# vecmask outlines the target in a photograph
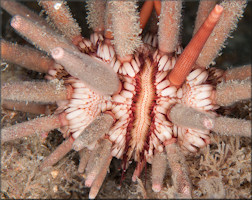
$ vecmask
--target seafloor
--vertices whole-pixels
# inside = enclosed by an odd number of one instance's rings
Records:
[[[85,174],[78,174],[77,170],[78,162],[78,154],[72,151],[52,168],[42,172],[37,169],[42,160],[61,143],[63,139],[59,131],[51,131],[46,141],[36,135],[11,142],[3,144],[1,150],[1,199],[48,198],[58,198],[62,199],[69,198],[88,198],[89,189],[84,187],[84,182]],[[219,136],[213,132],[212,137],[212,144],[194,155],[190,155],[185,158],[190,171],[190,175],[193,186],[193,198],[232,198],[251,199],[251,139],[240,137],[235,137]],[[119,160],[113,159],[109,172],[97,197],[100,198],[174,198],[173,194],[174,190],[172,183],[170,170],[168,168],[163,187],[163,190],[159,193],[154,193],[151,188],[151,166],[148,164],[137,183],[132,183],[131,178],[135,165],[131,164],[125,175],[124,181],[120,184],[121,175],[120,164]],[[252,3],[250,2],[244,13],[244,18],[239,22],[237,30],[231,35],[235,38],[227,40],[227,48],[223,51],[223,55],[217,59],[217,66],[225,69],[251,63],[251,41],[252,37],[250,28],[252,15],[251,10]],[[1,62],[1,80],[2,84],[7,82],[42,79],[43,75],[38,73],[26,70],[12,64],[6,65]],[[184,7],[183,31],[182,33],[184,46],[189,42],[197,7],[197,2],[185,2]],[[247,119],[251,120],[251,101],[245,101],[228,108],[221,108],[218,113],[232,117]],[[24,121],[38,116],[21,112],[2,109],[1,127],[6,126]],[[21,44],[26,44],[24,40],[17,36],[10,26],[9,21],[10,17],[4,10],[2,13],[2,37],[12,42],[16,41]],[[84,5],[72,3],[70,6],[75,17],[82,27],[87,26],[81,22],[85,21],[85,9]],[[33,9],[39,11],[39,7],[35,3],[27,2],[25,4]],[[89,33],[86,28],[85,27],[83,32],[86,37]],[[80,8],[82,11],[76,11]]]

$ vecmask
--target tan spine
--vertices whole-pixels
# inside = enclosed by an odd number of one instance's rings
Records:
[[[18,82],[11,83],[7,83],[1,87],[1,97],[2,99],[18,101],[27,101],[34,102],[49,103],[53,103],[57,101],[58,100],[66,100],[68,96],[68,92],[66,87],[59,82],[45,82],[39,81],[35,82],[35,81],[31,82],[25,81],[20,83]]]
[[[196,62],[197,65],[201,67],[206,68],[211,64],[218,55],[220,51],[224,46],[224,43],[228,37],[229,37],[231,32],[237,27],[237,24],[243,13],[246,6],[246,1],[244,0],[237,0],[233,1],[227,0],[225,0],[220,4],[223,8],[223,13],[218,23],[214,29],[212,34],[211,34],[202,50],[202,51],[198,58]]]
[[[39,1],[39,3],[45,10],[48,15],[50,20],[52,21],[54,26],[56,26],[58,30],[59,30],[68,38],[72,41],[76,37],[81,35],[81,29],[74,18],[73,18],[69,8],[66,3],[66,1],[61,0],[45,1],[41,0],[43,1]]]
[[[140,27],[139,17],[139,13],[137,11],[136,1],[113,1],[109,2],[110,7],[109,12],[112,16],[111,21],[112,19],[112,30],[114,38],[113,44],[115,45],[115,49],[117,54],[121,57],[122,57],[133,54],[134,52],[140,45],[142,43],[140,35],[142,31]]]
[[[89,28],[93,29],[93,31],[103,31],[105,26],[105,17],[106,1],[102,0],[93,0],[91,1],[86,1],[86,9],[88,10],[88,14],[86,18],[89,26]]]
[[[42,117],[38,118],[25,122],[13,125],[14,126],[6,127],[2,128],[1,133],[1,141],[2,143],[20,138],[32,135],[33,134],[39,134],[44,133],[49,131],[60,127],[61,125],[61,121],[58,115],[52,115],[50,116]]]
[[[187,46],[180,56],[170,74],[169,75],[169,81],[174,85],[178,87],[180,87],[181,86],[192,69],[192,68],[201,52],[203,47],[211,33],[212,33],[213,29],[220,18],[221,15],[223,11],[222,7],[218,5],[216,5],[198,31]]]
[[[216,3],[216,0],[202,0],[204,1],[200,1],[199,4],[197,15],[195,23],[194,32],[193,30],[193,35],[195,35],[195,34],[206,19],[209,14],[214,7]]]
[[[176,1],[162,1],[161,4],[161,12],[159,21],[158,40],[159,46],[159,50],[166,53],[171,53],[175,51],[178,45],[179,39],[179,35],[181,20],[181,16],[182,2],[183,1],[180,0]]]
[[[38,72],[47,73],[50,66],[52,66],[54,63],[53,59],[49,58],[48,56],[41,52],[35,49],[29,47],[25,47],[20,45],[11,43],[6,41],[2,39],[1,42],[1,59],[6,60],[11,63],[19,65],[26,68],[30,70],[33,70]]]

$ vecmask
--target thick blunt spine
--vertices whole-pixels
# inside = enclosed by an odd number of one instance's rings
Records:
[[[2,0],[1,3],[1,7],[5,10],[11,15],[13,16],[15,15],[19,15],[27,18],[31,20],[35,21],[40,24],[44,26],[45,26],[49,27],[46,21],[37,14],[32,11],[26,7],[22,4],[18,2],[10,0]]]
[[[69,74],[83,81],[88,87],[102,95],[111,95],[119,90],[119,80],[117,75],[109,65],[88,56],[77,51],[70,51],[67,49],[63,49],[59,47],[54,49],[51,53],[52,57],[56,60],[56,62],[64,66],[64,67]]]
[[[2,143],[20,138],[32,135],[33,134],[40,134],[45,132],[49,132],[49,131],[60,127],[62,123],[61,122],[61,118],[58,116],[60,115],[52,115],[50,116],[37,118],[26,122],[21,123],[8,127],[4,127],[1,131],[1,141]]]
[[[222,135],[243,136],[250,137],[251,135],[251,122],[247,120],[240,119],[236,119],[224,117],[217,117],[208,113],[204,113],[197,110],[180,104],[176,104],[176,105],[172,107],[170,111],[168,112],[167,117],[175,124],[179,126],[190,128],[205,130],[211,130]]]
[[[88,10],[88,14],[86,18],[89,26],[89,28],[93,29],[93,31],[97,32],[104,31],[105,23],[105,12],[104,12],[106,8],[106,1],[97,0],[93,0],[91,1],[87,1],[86,4],[86,9]]]
[[[91,124],[87,126],[83,132],[77,137],[73,145],[73,149],[77,151],[81,150],[82,148],[91,146],[95,143],[96,143],[98,139],[99,139],[109,132],[114,120],[112,116],[109,114],[102,114],[96,118]]]
[[[231,32],[237,27],[237,24],[243,13],[246,6],[246,0],[239,0],[235,1],[225,0],[220,3],[220,6],[224,7],[223,8],[223,13],[218,23],[214,29],[212,34],[211,34],[202,50],[202,51],[198,58],[196,62],[197,65],[204,68],[207,68],[213,61],[218,55],[220,51],[224,46],[224,44],[225,40],[229,37]]]
[[[25,47],[20,45],[8,42],[2,39],[1,42],[1,58],[7,61],[21,66],[27,69],[43,73],[47,73],[50,66],[53,66],[54,62],[53,60],[43,53],[35,49],[29,47]]]
[[[91,151],[86,148],[84,148],[79,151],[80,160],[78,170],[79,173],[83,173],[84,172],[86,167],[91,154]]]
[[[14,110],[31,113],[36,114],[51,114],[52,112],[50,108],[53,105],[37,104],[39,103],[27,102],[29,103],[25,102],[15,101],[2,99],[1,102],[1,106],[6,109],[13,110]]]
[[[86,170],[87,174],[87,178],[86,179],[85,184],[87,187],[91,187],[93,183],[94,180],[96,179],[103,168],[107,161],[111,156],[111,150],[112,144],[109,140],[105,139],[102,139],[97,145],[96,149],[91,153],[90,158],[88,162]]]
[[[222,82],[217,85],[215,93],[215,97],[214,99],[215,103],[221,106],[229,106],[237,102],[242,100],[251,99],[251,79],[247,79],[245,80],[239,81],[235,80],[231,80],[226,82]]]
[[[249,65],[245,65],[240,67],[232,68],[225,71],[224,75],[224,79],[225,81],[234,80],[244,80],[248,78],[251,78],[251,69],[252,67],[250,63]]]
[[[71,137],[70,137],[67,139],[62,143],[44,160],[40,166],[40,170],[42,170],[54,165],[55,164],[67,154],[72,149],[72,145],[74,141],[75,140]]]
[[[167,115],[170,120],[176,125],[183,127],[192,128],[201,130],[205,130],[206,129],[206,125],[205,127],[204,122],[209,121],[213,121],[215,117],[210,114],[201,112],[193,108],[180,104],[176,104],[169,110]]]
[[[112,13],[109,12],[111,8],[111,3],[108,1],[106,1],[105,19],[105,31],[104,35],[106,39],[112,40],[113,39],[112,26]]]
[[[112,156],[109,156],[109,157],[104,164],[103,167],[98,175],[94,181],[91,187],[89,194],[89,199],[95,199],[95,198],[97,195],[102,185],[105,178],[111,162],[112,158]]]
[[[11,26],[18,32],[23,36],[29,40],[33,45],[37,46],[41,49],[45,51],[46,51],[49,55],[51,50],[57,47],[67,48],[73,51],[78,50],[70,41],[66,39],[62,36],[57,34],[50,29],[44,26],[42,26],[34,21],[28,19],[19,15],[15,15],[12,19],[11,22]]]
[[[159,153],[161,152],[156,152],[154,155],[152,163],[152,189],[154,192],[158,192],[161,191],[163,183],[163,181],[165,174],[167,166],[167,157],[165,152]]]
[[[71,91],[69,87],[69,90],[63,85],[59,82],[55,83],[56,82],[47,82],[41,81],[35,82],[23,81],[25,82],[21,82],[7,83],[1,87],[1,98],[6,100],[23,101],[31,102],[46,103],[54,103],[59,100],[64,100],[68,99],[71,95]]]
[[[205,1],[201,1],[200,0],[198,9],[197,14],[197,16],[195,21],[195,25],[193,33],[194,36],[195,34],[206,19],[209,14],[216,4],[217,1],[215,0],[203,0]]]
[[[182,2],[183,1],[180,0],[176,1],[162,1],[161,4],[161,12],[159,21],[158,40],[159,46],[159,50],[160,50],[165,53],[171,53],[175,52],[176,49],[179,44],[179,33],[181,25],[181,18]]]
[[[61,0],[55,1],[46,1],[42,0],[44,1],[39,1],[39,3],[46,11],[50,19],[57,28],[57,29],[61,31],[65,36],[66,37],[72,41],[77,37],[81,37],[81,29],[77,23],[73,18],[69,8],[66,4],[66,1]]]
[[[178,198],[180,197],[190,199],[192,198],[192,185],[190,181],[188,168],[185,163],[185,158],[179,147],[176,143],[171,143],[173,144],[167,144],[165,147],[168,163],[173,175],[172,176],[175,188],[178,193]]]
[[[219,117],[215,120],[214,127],[211,129],[215,132],[223,135],[236,136],[240,136],[251,137],[251,121],[247,120],[239,119],[224,117]]]
[[[121,57],[125,57],[125,56],[133,54],[135,51],[140,45],[142,43],[140,35],[142,31],[140,27],[139,17],[138,14],[137,10],[136,1],[110,1],[109,4],[110,4],[109,11],[112,15],[112,30],[114,38],[113,42],[115,46],[115,50],[117,54]]]
[[[205,43],[212,32],[213,29],[220,18],[223,11],[222,7],[218,5],[216,5],[198,31],[195,35],[182,53],[179,57],[173,69],[169,75],[169,80],[171,84],[177,86],[177,87],[181,86],[184,82],[187,76],[190,72],[196,61]]]

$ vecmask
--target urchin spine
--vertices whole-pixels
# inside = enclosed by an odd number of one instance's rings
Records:
[[[210,36],[202,50],[201,54],[200,54],[198,60],[197,58],[196,64],[201,67],[206,68],[211,64],[218,55],[220,51],[224,46],[224,44],[225,40],[229,37],[231,32],[236,28],[238,21],[241,18],[247,3],[246,4],[246,0],[242,0],[234,1],[225,0],[220,3],[220,6],[224,7],[223,8],[223,13],[218,23],[214,29],[212,34]]]
[[[159,50],[160,50],[165,53],[170,53],[175,52],[176,49],[179,44],[178,45],[179,39],[179,32],[181,24],[181,19],[182,1],[162,1],[161,4],[161,11],[159,23],[158,37],[159,45]]]
[[[64,49],[60,47],[56,47],[58,48],[53,49],[51,53],[52,57],[59,63],[64,66],[67,72],[74,77],[78,78],[85,83],[85,85],[102,95],[111,95],[117,92],[119,88],[119,80],[116,73],[110,67],[110,66],[86,55],[77,51],[71,51],[68,49]]]
[[[66,4],[66,1],[59,0],[55,1],[56,0],[52,1],[39,1],[39,3],[46,11],[50,19],[57,28],[59,30],[64,34],[66,38],[68,38],[72,41],[77,37],[81,37],[81,33],[80,31],[81,29],[77,23],[73,18],[69,8]]]
[[[45,82],[45,81],[26,81],[19,83],[20,82],[8,83],[2,86],[1,97],[2,99],[18,101],[26,101],[42,103],[54,103],[57,101],[63,100],[67,100],[71,95],[71,88],[68,88],[63,85],[58,81]],[[12,91],[11,93],[9,92]]]
[[[86,18],[89,26],[89,28],[93,29],[95,32],[99,32],[104,30],[105,24],[104,18],[105,18],[104,10],[106,9],[106,1],[94,0],[92,1],[87,1],[86,4],[86,9],[88,10],[88,14]]]
[[[29,121],[13,125],[13,126],[3,128],[1,131],[1,141],[2,143],[20,138],[27,136],[29,136],[36,133],[39,134],[46,132],[48,132],[51,130],[61,127],[62,123],[59,115],[52,115],[50,116],[37,118]]]
[[[112,29],[114,37],[114,41],[116,53],[121,57],[122,57],[133,54],[135,50],[139,47],[142,42],[141,40],[140,33],[143,31],[140,29],[139,18],[136,8],[137,10],[136,2],[134,1],[129,1],[125,2],[121,1],[111,1],[110,3],[109,1],[110,7],[110,11],[109,11],[112,15]]]
[[[95,143],[96,143],[98,139],[99,139],[109,132],[114,120],[112,116],[108,114],[102,114],[96,118],[91,124],[87,126],[84,130],[76,139],[73,145],[73,149],[74,149],[77,151],[81,150],[82,148],[91,146]]]
[[[19,15],[15,15],[12,19],[11,22],[11,26],[22,35],[25,37],[33,44],[49,54],[52,49],[57,47],[59,46],[63,48],[71,49],[72,51],[76,50],[78,51],[77,47],[71,44],[71,42],[65,38],[58,34],[54,32],[49,28],[33,21],[25,17]]]
[[[207,18],[198,31],[191,40],[182,53],[176,63],[173,69],[169,75],[169,81],[174,85],[178,87],[180,87],[183,83],[190,72],[195,63],[195,62],[200,54],[202,49],[206,42],[208,38],[211,34],[215,26],[219,20],[223,11],[223,7],[216,5]]]

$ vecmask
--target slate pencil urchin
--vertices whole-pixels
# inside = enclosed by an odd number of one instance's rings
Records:
[[[27,81],[2,84],[1,90],[2,107],[25,111],[31,111],[30,104],[33,113],[50,114],[25,122],[2,128],[1,135],[2,143],[37,134],[43,135],[53,129],[59,129],[65,139],[40,165],[38,169],[43,170],[54,165],[73,149],[79,152],[80,158],[78,173],[85,174],[85,186],[90,187],[89,198],[96,197],[105,178],[113,157],[121,159],[122,177],[133,160],[137,164],[132,176],[132,181],[136,181],[148,163],[152,165],[151,178],[152,190],[157,193],[162,192],[167,165],[171,168],[174,191],[173,197],[182,198],[193,198],[193,187],[184,157],[188,152],[195,153],[211,144],[212,131],[221,135],[242,136],[250,138],[251,122],[247,120],[224,117],[215,112],[220,106],[226,107],[242,100],[251,99],[251,64],[225,71],[211,67],[213,62],[244,12],[247,2],[242,0],[236,1],[200,1],[192,39],[183,50],[181,45],[182,1],[145,1],[139,9],[137,1],[86,1],[88,13],[87,20],[93,31],[89,39],[81,37],[81,29],[74,19],[65,1],[39,1],[39,5],[44,9],[51,24],[48,24],[44,18],[29,10],[21,3],[13,1],[1,1],[1,7],[13,16],[10,25],[29,42],[37,47],[40,51],[11,43],[3,39],[1,41],[1,57],[4,61],[17,64],[28,69],[44,73],[46,81]],[[56,108],[51,111],[44,111],[53,103]],[[146,25],[149,20],[149,33],[146,29]]]

